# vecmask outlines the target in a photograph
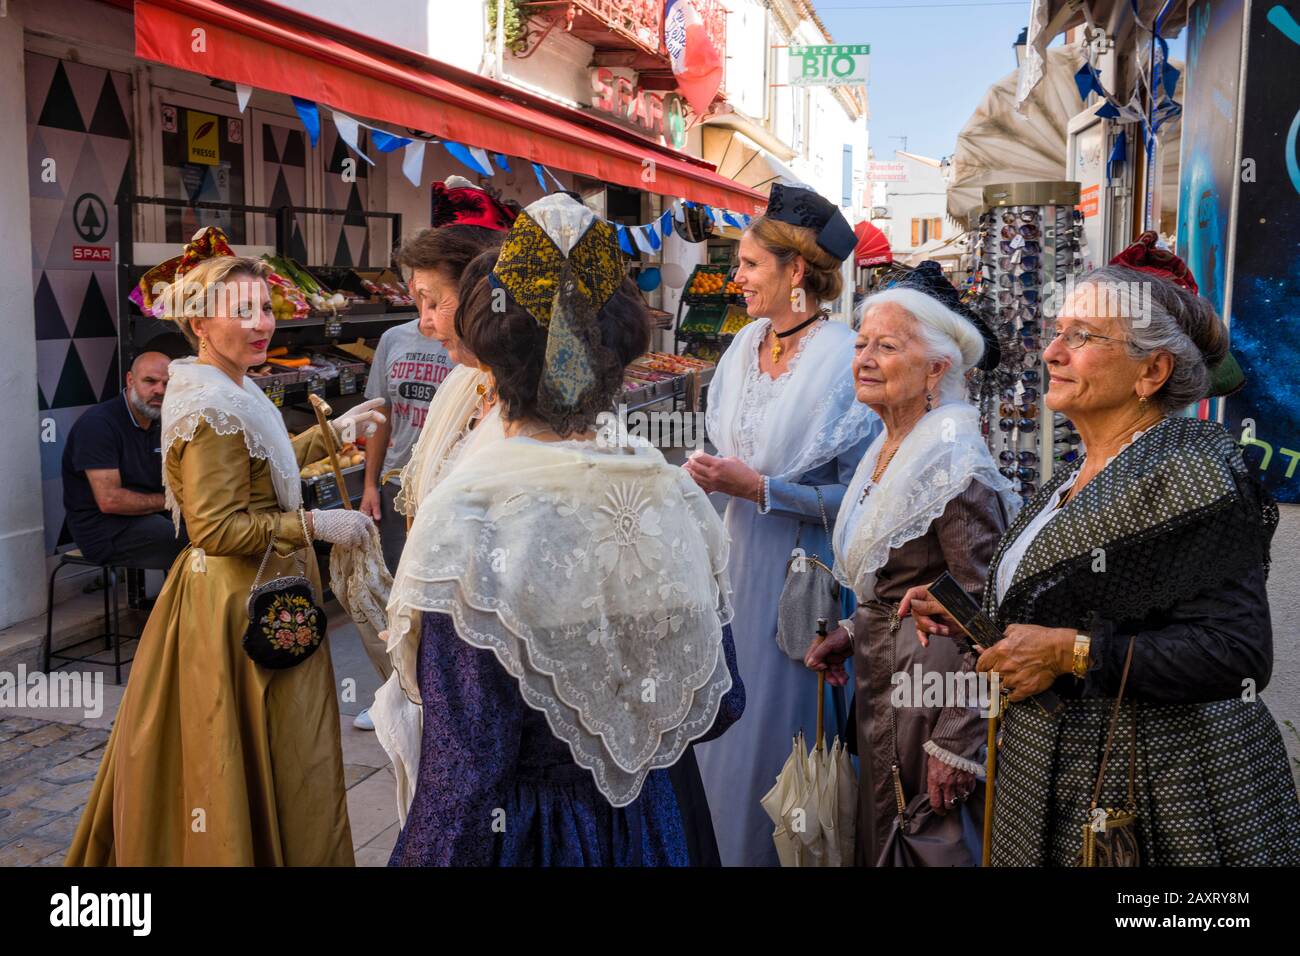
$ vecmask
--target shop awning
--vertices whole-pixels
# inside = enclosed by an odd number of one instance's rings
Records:
[[[137,0],[135,7],[136,54],[142,58],[206,76],[307,99],[354,115],[536,162],[603,181],[750,214],[761,213],[767,198],[718,174],[711,165],[629,134],[619,135],[617,126],[489,79],[349,31],[263,0]],[[196,42],[196,30],[202,29],[203,43]]]
[[[865,220],[855,226],[854,231],[858,239],[855,249],[855,261],[857,266],[866,267],[893,263],[893,255],[888,239],[880,229]]]
[[[742,185],[767,195],[774,182],[790,185],[803,185],[798,176],[776,157],[742,132],[719,125],[704,125],[701,130],[703,158],[716,167],[717,172]]]

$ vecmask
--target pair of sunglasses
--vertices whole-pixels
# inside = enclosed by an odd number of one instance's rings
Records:
[[[1019,211],[1008,211],[1002,215],[1001,220],[1004,224],[1031,223],[1039,221],[1041,217],[1039,211],[1035,208],[1026,208]]]
[[[1031,465],[1038,463],[1038,456],[1032,451],[1027,450],[1018,452],[1005,450],[999,453],[999,460],[1006,464],[1011,465],[1018,463],[1022,465]]]
[[[997,259],[998,267],[1004,271],[1014,273],[1018,275],[1031,271],[1037,271],[1041,257],[1033,255],[1025,255],[1017,259],[1015,252],[1009,256],[1004,256]]]
[[[1026,241],[1022,246],[1018,247],[1024,254],[1035,255],[1041,254],[1041,247],[1039,243],[1034,241]],[[1007,255],[1011,255],[1017,251],[1017,247],[1013,247],[1010,241],[1005,239],[999,242],[999,248],[1001,252]]]
[[[1000,306],[1011,306],[1018,298],[1032,305],[1037,305],[1039,298],[1039,290],[1022,287],[1018,289],[1001,289],[997,291],[997,301]]]
[[[1033,388],[1025,388],[1018,397],[1014,387],[1008,387],[1002,391],[1001,396],[1004,401],[1015,403],[1016,402],[1034,402],[1038,397],[1038,391]]]
[[[1001,431],[1008,432],[1014,430],[1030,432],[1035,431],[1037,427],[1036,423],[1033,419],[1025,417],[1016,418],[1014,417],[1004,417],[999,420],[998,426]]]
[[[1022,481],[1030,481],[1038,477],[1038,473],[1036,469],[1030,467],[1023,466],[1019,467],[1005,467],[999,468],[999,473],[1010,479],[1019,479]]]
[[[1080,457],[1079,450],[1071,448],[1063,452],[1057,453],[1055,457],[1060,461],[1064,463],[1072,463]]]
[[[1025,225],[1014,226],[1008,225],[1003,227],[1000,232],[1001,237],[1006,240],[1013,240],[1018,234],[1027,240],[1031,240],[1038,239],[1041,234],[1040,228],[1036,225],[1032,224],[1023,224]]]
[[[1000,403],[1000,414],[1004,417],[1011,418],[1019,416],[1034,418],[1036,419],[1038,415],[1038,407],[1036,404]]]

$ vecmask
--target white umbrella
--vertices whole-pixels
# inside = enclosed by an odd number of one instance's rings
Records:
[[[856,774],[838,736],[828,750],[824,744],[824,704],[825,674],[819,672],[817,734],[815,746],[808,752],[802,731],[794,738],[791,753],[770,791],[761,798],[761,804],[775,825],[773,838],[782,867],[837,867],[853,865],[858,786]],[[819,620],[819,635],[824,638],[826,621]]]

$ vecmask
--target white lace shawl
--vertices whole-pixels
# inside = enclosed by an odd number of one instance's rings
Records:
[[[250,458],[267,460],[278,504],[283,511],[295,511],[301,507],[300,467],[280,411],[261,390],[246,376],[240,386],[215,367],[199,363],[193,356],[172,361],[169,367],[169,380],[162,407],[161,449],[164,460],[172,443],[192,440],[200,422],[206,422],[219,436],[242,432]],[[179,530],[181,511],[164,469],[162,474],[166,504]]]
[[[525,702],[546,714],[551,731],[570,746],[575,763],[591,771],[599,789],[614,806],[625,806],[637,797],[647,772],[676,763],[687,745],[710,729],[731,682],[721,644],[722,628],[731,619],[727,534],[714,508],[692,480],[651,447],[606,451],[586,442],[544,443],[523,437],[474,445],[421,503],[397,571],[388,608],[389,649],[403,692],[418,702],[416,611],[448,613],[459,637],[474,647],[490,649],[518,683]]]
[[[872,600],[877,571],[887,562],[891,550],[925,534],[933,521],[942,515],[949,501],[961,494],[974,479],[998,493],[1010,519],[1021,506],[1010,481],[1000,474],[979,430],[978,411],[966,402],[953,402],[941,405],[924,415],[902,442],[888,468],[862,507],[856,505],[872,474],[887,435],[882,431],[862,458],[847,490],[832,537],[835,558],[834,573],[841,583],[851,587],[860,600]]]
[[[395,500],[396,507],[402,514],[413,516],[423,498],[434,485],[452,450],[464,437],[470,421],[481,400],[477,386],[489,382],[489,374],[472,366],[457,364],[438,388],[430,405],[410,458],[402,471],[400,480],[401,488]]]
[[[767,320],[752,322],[739,332],[720,361],[711,385],[706,420],[709,437],[722,455],[739,457],[760,473],[776,479],[793,479],[834,459],[864,438],[870,429],[874,413],[856,400],[852,371],[854,332],[846,325],[830,320],[805,344],[783,388],[779,389],[765,413],[760,440],[750,461],[741,455],[742,406],[746,380],[758,359],[758,343],[770,324]]]

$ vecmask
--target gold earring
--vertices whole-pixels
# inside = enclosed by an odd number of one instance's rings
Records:
[[[1143,395],[1139,395],[1139,405],[1142,410],[1145,411],[1148,405],[1149,400],[1147,396]]]
[[[931,393],[927,391],[926,396],[926,410],[927,412],[932,410],[932,398]]]
[[[207,351],[207,345],[206,338],[201,338],[200,342],[199,351],[202,353]]]
[[[797,286],[791,290],[790,299],[791,307],[796,306],[800,298],[800,290]]]

